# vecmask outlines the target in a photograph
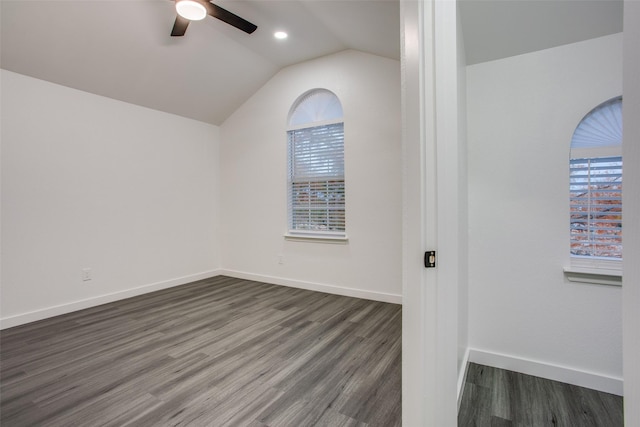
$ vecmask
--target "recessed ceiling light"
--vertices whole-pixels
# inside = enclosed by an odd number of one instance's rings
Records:
[[[286,39],[288,36],[289,35],[285,32],[281,31],[278,31],[274,33],[274,37],[277,39]]]
[[[197,1],[191,0],[182,0],[176,2],[176,9],[178,14],[184,18],[190,20],[201,20],[206,17],[207,13],[205,6]]]

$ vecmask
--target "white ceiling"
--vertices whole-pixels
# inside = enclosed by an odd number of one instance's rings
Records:
[[[465,0],[460,3],[460,11],[466,51],[466,59],[468,65],[512,56],[544,49],[620,32],[623,26],[623,0]]]
[[[85,91],[218,125],[284,66],[348,49],[354,49],[394,59],[400,59],[399,0],[219,0],[217,4],[259,26],[251,36],[211,17],[190,24],[184,37],[173,38],[169,36],[176,15],[172,0],[1,0],[1,49],[0,64],[2,68]],[[460,3],[468,63],[481,62],[622,31],[622,0],[616,0],[497,0],[466,0]],[[289,39],[280,42],[272,37],[273,32],[282,29],[289,33]]]

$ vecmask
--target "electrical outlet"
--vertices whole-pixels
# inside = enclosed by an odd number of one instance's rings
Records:
[[[284,257],[281,253],[279,256],[278,254],[278,264],[284,264]]]
[[[88,281],[92,280],[92,275],[91,268],[83,268],[81,271],[82,282],[83,281]]]

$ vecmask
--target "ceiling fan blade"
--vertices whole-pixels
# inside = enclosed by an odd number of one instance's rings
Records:
[[[209,15],[216,18],[245,32],[249,34],[253,33],[257,28],[257,26],[236,15],[221,7],[209,2],[206,4]]]
[[[184,36],[185,33],[187,28],[190,21],[188,19],[184,18],[177,14],[171,34],[171,36]]]

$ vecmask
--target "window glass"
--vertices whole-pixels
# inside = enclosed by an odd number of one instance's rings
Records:
[[[297,233],[334,236],[344,236],[346,229],[344,163],[344,124],[342,120],[342,108],[338,99],[332,92],[318,88],[303,95],[294,104],[289,118],[288,143],[288,208],[290,233]]]
[[[606,157],[571,159],[570,166],[570,183],[571,239],[571,255],[622,258],[622,156]]]
[[[617,97],[599,105],[591,111],[581,120],[574,133],[571,144],[570,175],[570,252],[574,257],[621,259],[622,255],[622,146],[622,97]]]

